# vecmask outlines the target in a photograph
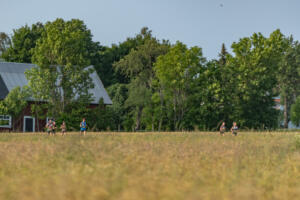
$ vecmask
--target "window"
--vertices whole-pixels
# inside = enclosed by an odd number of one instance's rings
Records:
[[[11,128],[11,124],[12,120],[11,116],[5,115],[0,115],[0,127],[5,128]]]

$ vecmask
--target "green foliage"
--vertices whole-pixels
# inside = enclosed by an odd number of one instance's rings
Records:
[[[30,27],[26,25],[14,30],[13,33],[11,40],[11,44],[10,47],[5,50],[2,55],[2,58],[7,61],[13,62],[30,63],[32,62],[33,50],[35,48],[37,40],[39,39],[44,31],[44,27],[42,23],[38,22],[38,23],[34,24]]]
[[[99,102],[99,104],[96,108],[92,109],[87,119],[88,119],[92,130],[95,131],[104,131],[113,129],[116,130],[117,128],[115,125],[113,117],[113,111],[105,106],[104,103],[103,99],[101,98]]]
[[[117,130],[120,131],[126,118],[127,111],[128,111],[125,106],[125,102],[128,97],[128,90],[126,84],[115,84],[107,88],[108,93],[112,100],[113,104],[107,107],[112,113],[113,115],[113,119],[112,119],[115,125],[115,126],[110,127],[115,129],[113,130]]]
[[[153,36],[151,31],[146,26],[134,37],[127,38],[124,42],[107,47],[101,46],[99,42],[93,42],[91,33],[82,20],[75,19],[68,21],[57,19],[52,22],[32,24],[31,28],[27,25],[15,30],[10,43],[10,38],[5,34],[0,34],[0,50],[4,59],[8,61],[19,62],[34,62],[38,67],[26,72],[31,98],[48,103],[36,103],[32,105],[32,112],[38,118],[45,118],[45,110],[49,110],[46,115],[56,117],[60,123],[64,118],[70,130],[77,130],[82,117],[86,117],[90,128],[94,130],[105,130],[109,129],[118,130],[191,130],[195,128],[203,130],[216,130],[223,120],[227,125],[236,120],[241,128],[266,129],[272,129],[278,126],[280,118],[280,112],[274,109],[274,97],[280,96],[284,106],[283,117],[286,127],[290,119],[298,123],[298,110],[296,98],[300,93],[300,44],[291,37],[285,37],[278,29],[266,37],[259,33],[255,33],[251,36],[242,38],[231,46],[233,54],[229,54],[223,44],[218,58],[207,62],[203,55],[201,47],[193,47],[189,48],[181,42],[171,45],[165,40],[160,41]],[[94,71],[86,66],[93,64],[113,101],[113,105],[105,106],[101,103],[96,109],[87,108],[92,98],[88,91],[94,86],[89,75]],[[9,102],[2,101],[0,105],[2,113],[12,112],[13,106],[8,107]]]
[[[154,63],[156,62],[157,57],[164,54],[168,51],[169,45],[167,42],[160,43],[157,39],[152,37],[150,32],[144,33],[142,29],[141,33],[145,39],[144,44],[138,46],[136,50],[131,50],[129,54],[123,58],[118,62],[114,64],[115,68],[130,79],[130,83],[128,85],[128,97],[124,105],[131,110],[130,113],[135,119],[135,130],[139,130],[141,127],[141,122],[143,110],[146,106],[150,106],[152,110],[153,106],[151,101],[151,97],[154,91],[153,82],[155,78],[155,74],[153,70]]]
[[[300,68],[300,45],[297,41],[295,42],[292,37],[286,39],[286,46],[287,46],[279,66],[279,71],[277,75],[278,79],[278,88],[280,95],[282,105],[283,103],[284,109],[284,127],[288,129],[288,124],[290,120],[290,113],[291,105],[294,103],[297,96],[300,95],[300,73],[299,75],[298,71]]]
[[[266,127],[269,128],[276,127],[278,113],[274,108],[274,102],[273,98],[278,94],[274,89],[276,87],[277,81],[276,75],[277,75],[279,67],[279,63],[282,57],[285,47],[285,42],[284,37],[278,29],[271,34],[269,38],[265,38],[261,33],[255,34],[248,38],[243,38],[237,43],[233,43],[232,47],[235,54],[235,56],[228,59],[228,66],[230,69],[233,82],[233,91],[232,96],[234,108],[232,113],[234,118],[242,126],[250,128],[262,128]]]
[[[90,95],[87,91],[91,88],[94,87],[89,74],[93,72],[93,68],[86,68],[90,63],[92,56],[90,50],[95,48],[90,30],[88,30],[83,21],[73,19],[69,21],[65,21],[61,19],[58,19],[53,22],[47,22],[44,27],[44,31],[41,37],[37,42],[36,46],[33,51],[34,52],[32,60],[38,67],[26,73],[29,84],[35,97],[35,98],[49,102],[49,112],[51,116],[57,116],[61,113],[65,112],[68,105],[75,101],[79,100],[88,104],[90,100]]]
[[[104,85],[104,86],[108,87],[114,84],[118,83],[122,84],[126,84],[129,82],[129,78],[113,67],[113,64],[118,62],[125,56],[129,54],[131,50],[136,50],[138,46],[142,45],[146,42],[145,41],[152,37],[151,35],[151,31],[146,27],[144,27],[139,34],[132,38],[128,38],[123,42],[118,44],[114,44],[113,43],[111,47],[105,47],[101,50],[98,53],[98,58],[99,58],[98,62],[94,62],[93,64],[95,67]]]
[[[183,123],[186,113],[188,110],[188,100],[191,90],[191,86],[198,75],[202,72],[203,66],[205,62],[205,58],[203,57],[201,48],[195,47],[188,49],[183,43],[177,42],[170,50],[166,55],[160,56],[155,64],[155,72],[158,79],[164,101],[161,105],[165,104],[166,110],[173,111],[169,116],[169,120],[173,120],[173,124],[172,129],[179,130],[184,128]]]
[[[11,40],[9,36],[5,33],[4,32],[0,32],[0,58],[2,57],[2,53],[6,51],[10,46],[11,44]]]
[[[3,101],[0,101],[0,113],[4,115],[10,115],[13,117],[15,117],[19,115],[27,105],[27,103],[30,93],[29,93],[27,88],[25,86],[24,88],[16,87],[11,91]]]
[[[88,117],[92,117],[90,116],[91,112],[91,109],[87,107],[87,105],[83,103],[72,103],[68,105],[68,107],[65,112],[60,113],[56,119],[57,127],[61,127],[60,126],[64,120],[65,121],[67,128],[67,130],[72,131],[78,131],[80,128],[80,123],[84,117],[85,119],[86,117],[87,121],[88,129],[91,129]]]
[[[291,107],[291,120],[293,123],[294,124],[298,126],[300,125],[300,96],[298,96],[295,102]]]

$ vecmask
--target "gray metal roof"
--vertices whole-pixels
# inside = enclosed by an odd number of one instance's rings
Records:
[[[13,89],[18,86],[22,87],[26,85],[27,85],[28,82],[26,78],[24,73],[25,71],[30,69],[36,65],[30,64],[20,63],[4,62],[0,62],[0,78],[1,76],[3,81],[5,85],[5,86],[9,92]],[[91,75],[90,75],[92,79],[94,84],[94,88],[89,90],[90,94],[94,95],[93,96],[93,100],[92,103],[97,105],[101,97],[104,101],[104,104],[112,104],[112,102],[105,89],[102,83],[102,82],[96,72],[95,70]],[[1,88],[1,79],[0,81],[0,90]],[[0,100],[1,98],[1,91],[0,93]],[[4,91],[3,93],[2,97],[3,95],[4,97]],[[94,66],[89,66],[92,67]],[[7,95],[6,93],[5,96]]]
[[[0,100],[5,98],[8,94],[9,92],[3,80],[1,74],[0,77]]]

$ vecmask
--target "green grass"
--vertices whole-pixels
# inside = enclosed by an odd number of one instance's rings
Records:
[[[296,132],[292,133],[242,133],[235,137],[228,134],[223,137],[215,133],[206,133],[195,132],[191,133],[89,133],[85,137],[73,134],[62,137],[58,135],[53,138],[43,134],[0,134],[0,199],[42,199],[69,200],[110,199],[126,199],[130,200],[149,199],[168,199],[172,200],[183,199],[247,199],[299,199],[300,193],[300,134]]]

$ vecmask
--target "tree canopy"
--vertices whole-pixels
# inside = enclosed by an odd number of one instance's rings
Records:
[[[48,111],[51,116],[56,116],[60,119],[67,118],[70,123],[78,123],[79,115],[89,117],[95,130],[104,130],[108,129],[121,130],[191,130],[195,129],[206,130],[216,130],[224,120],[228,125],[236,121],[243,129],[276,129],[281,124],[280,120],[283,116],[283,124],[286,129],[290,120],[298,125],[298,109],[300,90],[300,47],[299,42],[294,40],[292,36],[285,36],[277,29],[268,36],[259,33],[254,33],[250,36],[241,38],[232,44],[230,51],[223,43],[217,58],[208,60],[203,56],[202,48],[198,46],[190,47],[179,41],[173,44],[166,40],[160,40],[154,36],[149,28],[143,27],[140,32],[122,42],[108,46],[103,46],[92,40],[92,34],[83,21],[76,19],[66,21],[60,18],[44,24],[37,23],[30,26],[26,25],[14,31],[11,37],[1,32],[0,37],[0,50],[5,61],[35,63],[38,67],[26,72],[31,97],[48,103]],[[90,101],[89,89],[93,87],[89,74],[93,71],[88,65],[93,65],[112,99],[114,105],[106,106],[100,103],[97,109],[92,111],[86,107]],[[284,110],[275,109],[275,103],[274,99],[280,97]],[[37,104],[35,108],[36,114],[39,109]],[[2,113],[5,107],[2,102]]]
[[[35,48],[33,50],[32,62],[39,66],[25,73],[29,81],[29,85],[35,98],[48,101],[51,107],[50,111],[52,116],[56,116],[60,113],[67,111],[69,105],[76,101],[84,100],[84,102],[88,103],[90,94],[87,92],[90,88],[94,87],[90,75],[92,68],[88,68],[91,62],[92,55],[90,54],[90,50],[93,46],[92,37],[91,32],[87,28],[83,21],[74,19],[69,21],[65,21],[62,19],[58,19],[52,22],[47,22],[44,27],[44,31],[41,36],[37,41]]]

